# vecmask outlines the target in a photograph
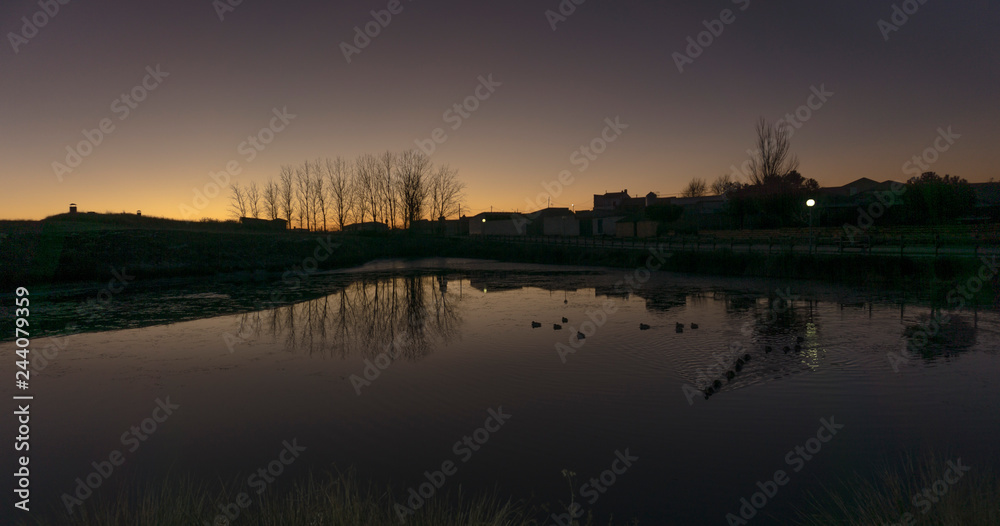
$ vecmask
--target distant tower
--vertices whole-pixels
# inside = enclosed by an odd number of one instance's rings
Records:
[[[141,218],[141,210],[137,210],[137,216],[140,216]]]
[[[71,203],[69,209],[69,213],[73,214],[77,213],[77,206],[75,203]]]
[[[656,203],[657,195],[653,192],[649,192],[645,197],[645,204],[647,207],[652,206]]]

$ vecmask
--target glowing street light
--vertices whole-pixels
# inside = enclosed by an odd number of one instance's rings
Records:
[[[812,208],[815,206],[816,202],[814,199],[807,199],[806,204],[809,210],[809,225],[810,243],[809,247],[810,255],[813,251],[813,247],[814,241],[813,237],[812,216]]]

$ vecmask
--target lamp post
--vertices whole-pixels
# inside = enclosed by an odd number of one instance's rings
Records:
[[[809,221],[810,251],[812,255],[814,242],[813,236],[812,217],[812,210],[816,203],[814,199],[809,199],[806,201],[806,205],[809,211]]]

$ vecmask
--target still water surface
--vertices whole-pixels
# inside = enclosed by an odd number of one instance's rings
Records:
[[[628,291],[614,285],[631,271],[450,260],[387,262],[312,277],[294,287],[287,281],[122,293],[109,307],[77,320],[76,333],[35,340],[36,349],[55,344],[59,352],[33,376],[33,506],[61,509],[60,498],[115,448],[125,452],[126,462],[114,476],[162,477],[169,472],[239,482],[278,456],[284,441],[295,441],[307,450],[268,489],[280,491],[313,470],[353,467],[364,477],[395,485],[401,503],[407,490],[450,459],[459,466],[443,490],[483,491],[498,488],[502,494],[556,507],[570,498],[563,469],[574,471],[576,490],[616,464],[617,452],[637,458],[602,491],[575,496],[599,518],[639,519],[641,524],[720,524],[779,469],[790,478],[753,522],[782,524],[807,493],[857,472],[867,474],[881,461],[933,450],[943,460],[958,457],[975,468],[998,467],[993,451],[1000,432],[1000,318],[994,310],[954,312],[962,337],[953,344],[933,347],[930,359],[914,355],[895,370],[887,354],[902,351],[905,327],[922,323],[930,308],[902,302],[895,296],[813,283],[725,279],[658,274]],[[179,407],[132,452],[120,436],[149,416],[166,397]],[[78,316],[79,299],[34,303],[33,315],[59,327]],[[492,410],[512,415],[476,449],[455,444],[484,425]],[[812,455],[789,454],[817,435],[824,419],[842,427]],[[290,304],[254,309],[278,290]],[[752,357],[730,381],[724,375],[745,352]],[[700,392],[718,378],[722,387],[708,399]],[[0,343],[3,356],[12,355],[13,341]]]

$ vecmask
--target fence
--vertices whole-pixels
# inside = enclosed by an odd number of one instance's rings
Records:
[[[493,235],[481,236],[483,240],[501,243],[576,247],[593,249],[646,250],[656,247],[666,250],[681,251],[717,251],[726,250],[736,253],[769,254],[796,253],[832,255],[855,254],[878,255],[893,255],[915,257],[936,257],[943,256],[976,257],[984,255],[1000,255],[1000,246],[996,243],[977,238],[962,243],[952,239],[942,239],[936,236],[928,240],[924,235],[909,239],[905,236],[882,236],[872,235],[856,237],[853,241],[839,236],[757,236],[745,235],[726,237],[698,235],[649,238],[597,236],[559,236]]]

